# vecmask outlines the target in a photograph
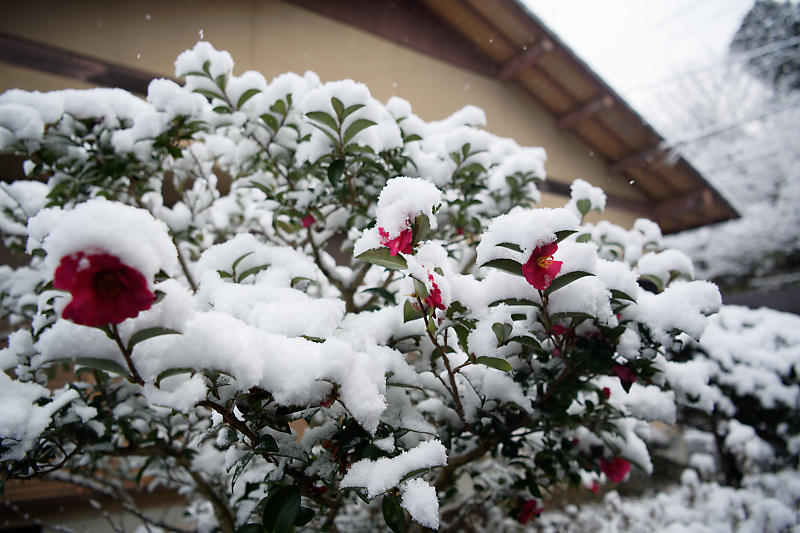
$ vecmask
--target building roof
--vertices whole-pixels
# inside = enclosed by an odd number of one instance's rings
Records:
[[[571,130],[593,151],[605,160],[609,172],[634,186],[645,201],[609,196],[609,205],[638,213],[658,222],[665,234],[736,218],[738,214],[725,198],[685,159],[669,149],[664,138],[539,19],[517,0],[413,0],[377,2],[370,0],[293,0],[295,4],[378,34],[386,38],[487,76],[518,85],[555,116],[557,127]],[[556,183],[550,186],[553,192],[564,192]]]
[[[609,194],[608,205],[655,220],[666,234],[739,217],[738,213],[688,161],[669,150],[664,139],[540,20],[517,0],[317,0],[290,0],[292,4],[371,32],[389,40],[504,83],[515,84],[553,115],[556,126],[575,134],[595,156],[605,161],[608,175],[633,189],[628,197]],[[0,61],[103,85],[114,85],[143,95],[154,74],[7,34],[0,34]],[[568,194],[568,186],[557,177],[542,184],[542,191]]]

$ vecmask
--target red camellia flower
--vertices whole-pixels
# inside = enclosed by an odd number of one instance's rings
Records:
[[[543,511],[543,508],[537,506],[537,499],[529,499],[524,502],[520,511],[519,520],[522,525],[526,524],[532,517],[537,516]]]
[[[89,255],[80,252],[62,258],[54,276],[53,286],[57,289],[66,290],[72,294],[72,301],[63,309],[62,316],[78,324],[89,326],[100,326],[120,323],[126,319],[136,317],[139,312],[150,308],[155,298],[154,294],[148,289],[147,281],[140,272],[124,264],[115,256],[103,253]]]
[[[437,308],[441,310],[445,310],[445,306],[443,304],[441,295],[441,291],[433,280],[433,276],[429,273],[428,278],[432,285],[432,288],[427,292],[429,292],[428,296],[424,298],[425,304],[429,307],[433,307]]]
[[[632,383],[636,381],[636,377],[632,370],[626,366],[620,365],[613,365],[612,370],[618,377],[623,384]]]
[[[558,249],[557,243],[553,242],[535,248],[526,262],[522,267],[522,272],[526,280],[535,288],[539,290],[544,290],[548,288],[561,269],[562,262],[553,260],[553,255]]]
[[[624,479],[631,469],[631,464],[623,458],[617,457],[610,461],[603,458],[600,459],[599,464],[600,468],[610,481],[614,483],[618,483],[624,480]]]
[[[309,214],[304,217],[301,220],[302,225],[306,228],[310,227],[312,225],[317,221],[313,215],[314,214]]]
[[[405,254],[409,254],[413,253],[412,246],[412,232],[410,228],[404,229],[396,238],[390,238],[389,233],[381,227],[378,230],[381,237],[381,244],[388,247],[392,256],[396,256],[399,251]]]
[[[610,397],[611,392],[609,387],[603,387],[602,390],[602,394],[604,395],[605,399],[609,399]]]
[[[567,328],[560,324],[554,324],[551,329],[552,333],[555,335],[559,335],[559,336],[564,334],[567,332]]]

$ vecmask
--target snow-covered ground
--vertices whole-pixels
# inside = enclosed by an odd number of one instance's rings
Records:
[[[737,489],[708,481],[701,481],[694,469],[683,472],[680,485],[651,495],[639,498],[622,497],[615,491],[607,493],[601,503],[582,506],[569,505],[562,511],[544,512],[528,530],[549,533],[593,532],[600,533],[640,533],[651,532],[674,533],[682,532],[703,533],[779,533],[800,531],[800,473],[795,470],[787,470],[772,474],[758,474],[745,477],[741,488]]]

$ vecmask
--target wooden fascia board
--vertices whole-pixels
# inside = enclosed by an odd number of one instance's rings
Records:
[[[0,61],[20,67],[85,81],[97,85],[121,88],[140,95],[146,95],[148,85],[153,78],[165,77],[151,72],[134,69],[61,48],[3,33],[0,36]]]
[[[551,40],[544,38],[520,54],[514,57],[510,60],[501,68],[499,76],[502,80],[507,81],[516,77],[519,72],[525,68],[536,63],[539,58],[545,54],[553,50],[554,46]]]

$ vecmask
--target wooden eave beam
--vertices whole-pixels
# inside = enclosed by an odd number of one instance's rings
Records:
[[[657,204],[651,208],[651,216],[657,220],[678,215],[686,212],[707,209],[714,205],[714,194],[712,189],[704,188]]]
[[[164,77],[157,74],[134,69],[35,41],[31,41],[17,36],[0,33],[0,62],[34,70],[76,79],[103,86],[118,87],[140,95],[146,95],[148,85],[153,78]]]
[[[623,172],[626,169],[635,166],[652,164],[665,154],[667,150],[660,146],[655,146],[626,155],[616,161],[609,164],[607,168],[610,173],[615,174]]]
[[[519,72],[525,68],[536,63],[540,57],[547,53],[551,52],[554,48],[553,42],[549,39],[545,38],[510,60],[504,64],[500,71],[499,76],[502,80],[507,81],[516,77]]]
[[[558,127],[564,129],[569,128],[614,105],[614,101],[613,97],[607,94],[603,95],[580,106],[560,116],[557,120]]]

